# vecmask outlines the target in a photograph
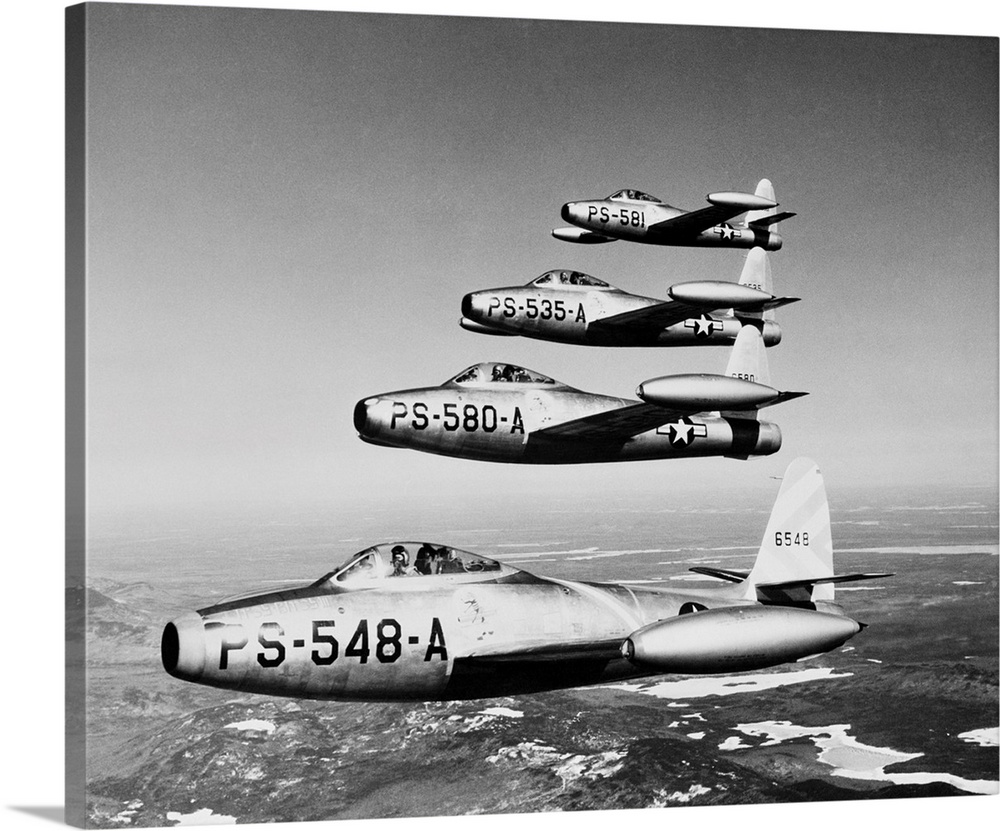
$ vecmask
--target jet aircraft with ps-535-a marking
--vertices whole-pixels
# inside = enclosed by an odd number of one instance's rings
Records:
[[[307,586],[232,599],[180,616],[166,625],[161,640],[162,664],[168,673],[182,680],[244,692],[329,700],[453,700],[529,693],[673,673],[706,674],[742,672],[792,662],[836,649],[865,626],[846,615],[834,598],[835,583],[889,576],[881,573],[835,575],[828,504],[820,470],[809,459],[798,459],[788,466],[755,562],[750,572],[696,566],[692,571],[726,581],[727,586],[682,591],[619,583],[594,583],[539,577],[495,560],[447,546],[406,542],[378,544],[348,557],[342,565]]]
[[[759,331],[752,325],[744,325],[735,341],[725,375],[685,374],[660,377],[642,382],[635,391],[641,402],[582,391],[516,365],[501,363],[483,363],[471,366],[439,386],[382,393],[357,401],[353,420],[360,438],[368,443],[482,461],[530,464],[566,464],[714,456],[744,459],[776,453],[781,444],[781,431],[775,424],[759,420],[759,409],[807,394],[802,392],[783,392],[769,386],[765,348]]]
[[[567,202],[561,209],[561,217],[574,227],[554,228],[551,235],[563,241],[585,244],[597,244],[621,240],[658,245],[739,248],[759,247],[770,252],[781,249],[781,236],[770,228],[796,214],[788,212],[777,212],[773,186],[769,180],[762,179],[754,194],[735,192],[718,192],[707,194],[708,207],[689,212],[676,208],[644,192],[632,189],[622,189],[606,198]],[[733,225],[728,221],[744,213],[748,213],[743,224]]]
[[[731,345],[745,322],[758,326],[766,347],[780,343],[781,329],[773,319],[773,309],[798,301],[793,297],[776,297],[771,293],[770,268],[763,248],[749,250],[738,284],[725,281],[687,281],[670,286],[667,301],[627,293],[601,280],[576,270],[558,269],[548,271],[525,285],[475,291],[463,297],[461,327],[476,333],[503,336],[519,336],[570,344],[622,347]]]

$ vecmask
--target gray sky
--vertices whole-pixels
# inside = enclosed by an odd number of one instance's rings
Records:
[[[997,482],[997,41],[986,39],[225,9],[97,6],[91,31],[90,494],[94,506],[186,500],[336,501],[367,492],[405,500],[426,493],[656,491],[763,480],[801,454],[814,457],[834,485]],[[510,360],[590,391],[631,397],[638,382],[660,374],[722,371],[728,349],[598,349],[474,335],[457,327],[460,298],[471,290],[526,282],[550,267],[578,268],[629,291],[663,298],[674,281],[738,278],[745,253],[632,245],[574,246],[551,238],[563,202],[636,186],[682,208],[700,208],[708,191],[753,188],[764,175],[772,180],[783,208],[799,214],[781,227],[786,247],[771,256],[776,290],[804,300],[778,312],[785,340],[768,354],[774,385],[812,393],[768,412],[785,434],[782,452],[760,463],[708,460],[535,468],[472,462],[365,445],[350,422],[354,401],[381,391],[439,383],[477,360]]]

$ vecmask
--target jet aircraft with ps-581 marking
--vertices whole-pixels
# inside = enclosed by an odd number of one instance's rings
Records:
[[[783,245],[780,235],[771,229],[775,224],[796,214],[788,212],[777,212],[773,186],[769,180],[762,179],[754,194],[734,192],[719,192],[707,194],[708,207],[689,212],[676,208],[644,192],[632,189],[623,189],[606,198],[575,201],[564,204],[561,210],[562,219],[574,227],[554,228],[551,235],[563,241],[585,244],[598,244],[620,240],[659,245],[738,248],[760,247],[768,251],[776,251]],[[743,224],[733,225],[728,221],[744,213],[748,213]]]
[[[160,647],[164,669],[179,679],[221,688],[289,697],[343,700],[448,700],[501,696],[588,685],[667,673],[708,674],[748,671],[803,659],[837,648],[864,628],[835,603],[833,584],[885,576],[881,573],[835,575],[828,504],[820,470],[809,459],[798,459],[788,466],[755,562],[750,572],[696,566],[690,570],[727,582],[724,587],[680,591],[621,583],[593,583],[540,577],[494,560],[448,546],[403,542],[376,545],[350,556],[342,565],[308,586],[224,601],[178,617],[165,626]]]
[[[369,443],[482,461],[530,464],[566,464],[714,456],[744,459],[776,453],[781,444],[781,431],[775,424],[759,420],[759,409],[807,394],[802,392],[783,392],[769,386],[765,348],[759,330],[746,324],[736,338],[725,375],[687,374],[659,377],[641,383],[636,391],[640,401],[590,393],[567,386],[541,374],[511,364],[483,363],[471,366],[439,386],[385,392],[356,402],[353,421],[361,439]]]
[[[799,298],[774,296],[771,292],[767,255],[761,248],[749,251],[738,283],[719,281],[687,281],[670,286],[667,301],[627,293],[601,280],[576,270],[558,269],[548,271],[525,285],[475,291],[463,297],[461,327],[476,333],[503,336],[520,336],[563,343],[613,347],[731,345],[745,322],[755,324],[761,332],[766,347],[780,343],[781,331],[770,312]]]

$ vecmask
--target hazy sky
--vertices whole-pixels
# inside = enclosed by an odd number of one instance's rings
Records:
[[[670,492],[727,481],[761,483],[799,454],[816,458],[831,484],[996,483],[998,399],[997,39],[97,4],[89,32],[89,493],[93,506],[199,501],[332,502],[362,494],[402,500],[424,494]],[[752,190],[765,175],[773,181],[781,207],[799,214],[781,227],[785,248],[770,255],[777,292],[803,298],[778,313],[785,340],[768,352],[773,385],[811,394],[766,412],[784,431],[782,452],[764,461],[690,460],[538,468],[473,462],[366,445],[357,438],[350,416],[356,400],[387,390],[437,384],[478,360],[511,360],[585,390],[630,397],[643,379],[678,372],[722,372],[728,349],[600,349],[476,335],[458,328],[460,299],[467,291],[526,282],[549,268],[577,268],[635,293],[664,298],[672,282],[738,278],[745,252],[632,245],[574,246],[551,238],[563,202],[636,186],[682,208],[700,208],[709,190]]]

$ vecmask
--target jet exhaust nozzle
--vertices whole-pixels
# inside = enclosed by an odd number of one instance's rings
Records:
[[[748,671],[794,661],[831,650],[843,644],[861,630],[861,624],[846,616],[794,607],[752,605],[720,608],[687,614],[650,624],[631,634],[622,644],[622,656],[638,667],[674,673],[705,674]]]

